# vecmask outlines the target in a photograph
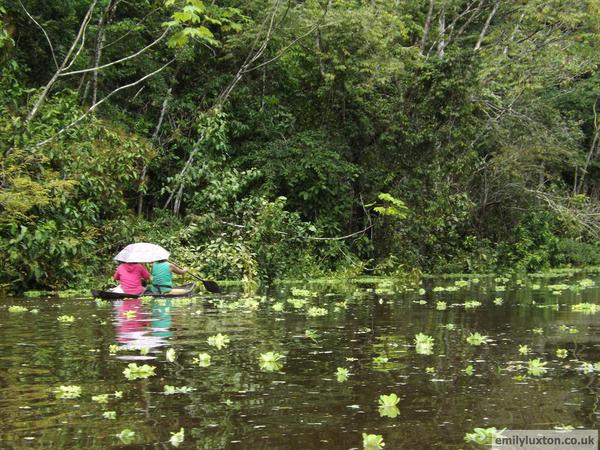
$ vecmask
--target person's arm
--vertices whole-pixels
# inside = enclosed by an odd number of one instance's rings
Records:
[[[141,274],[142,278],[149,281],[151,279],[151,275],[150,274],[146,268],[145,266],[141,265]]]
[[[118,267],[115,272],[113,276],[114,279],[118,281],[119,279],[120,281],[120,274],[119,267]]]
[[[170,268],[172,272],[178,274],[178,275],[182,275],[186,273],[187,271],[187,269],[183,269],[172,263],[170,263]]]

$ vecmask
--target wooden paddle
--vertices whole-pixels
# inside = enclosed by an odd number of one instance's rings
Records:
[[[202,282],[206,290],[212,293],[221,293],[221,290],[217,283],[214,281],[209,280],[205,280],[201,278],[194,274],[187,271],[186,273],[190,275],[194,278]],[[175,265],[181,270],[182,270],[178,263],[171,260],[170,261],[171,263]]]

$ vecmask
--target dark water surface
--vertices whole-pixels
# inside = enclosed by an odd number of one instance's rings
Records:
[[[560,425],[598,429],[600,411],[598,373],[588,364],[600,361],[600,315],[573,311],[572,305],[584,302],[600,304],[599,275],[564,274],[555,276],[503,280],[486,277],[450,292],[433,289],[454,285],[458,278],[425,280],[425,293],[403,291],[384,280],[377,284],[301,285],[313,293],[304,306],[288,302],[306,295],[285,286],[266,299],[244,302],[235,297],[144,301],[132,300],[100,304],[88,298],[0,299],[0,449],[171,449],[170,435],[183,427],[185,438],[179,449],[363,449],[361,433],[382,434],[387,449],[472,448],[463,437],[474,428],[550,429]],[[394,418],[379,416],[378,396],[393,393],[399,395],[399,415]],[[122,372],[130,362],[155,366],[156,376],[129,381]],[[272,351],[284,355],[282,369],[272,372],[260,370],[259,354]],[[421,332],[434,338],[432,355],[416,354],[413,337]],[[527,373],[527,361],[537,358],[547,363],[546,372],[538,376]],[[230,344],[221,350],[207,344],[207,338],[219,333],[229,336]],[[79,398],[61,398],[57,390],[62,384],[81,387]],[[488,336],[488,343],[473,347],[465,339],[473,331]],[[201,351],[212,355],[211,366],[201,367],[192,361]],[[193,387],[192,392],[166,395],[164,385]],[[336,368],[348,368],[350,374],[346,382],[336,380]],[[136,432],[128,443],[116,437],[124,428]],[[326,316],[309,317],[309,307],[325,308]],[[12,304],[39,311],[8,312]],[[467,299],[482,302],[480,307],[464,308]],[[168,348],[176,351],[174,363],[165,359]],[[108,394],[107,404],[92,400],[93,396]],[[73,315],[73,323],[61,323],[57,317]],[[447,310],[436,310],[438,300],[447,301]],[[528,345],[530,354],[519,354],[519,345]],[[102,416],[105,411],[115,411],[115,421]],[[557,348],[569,351],[564,359],[556,355]],[[462,370],[471,364],[475,372],[470,376]],[[317,333],[313,340],[305,336],[306,329]],[[110,345],[121,347],[115,355],[109,352]],[[562,289],[547,286],[564,282]],[[284,311],[272,309],[279,302]]]

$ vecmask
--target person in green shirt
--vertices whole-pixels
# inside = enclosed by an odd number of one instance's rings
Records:
[[[172,274],[175,273],[181,275],[186,273],[188,269],[182,269],[166,260],[161,260],[152,264],[152,287],[151,289],[153,293],[169,293],[172,289]]]

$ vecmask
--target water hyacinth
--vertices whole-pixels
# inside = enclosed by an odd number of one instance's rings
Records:
[[[80,397],[82,390],[81,386],[73,385],[60,385],[56,391],[57,397],[63,399],[72,399]]]
[[[363,445],[363,450],[381,450],[385,445],[382,435],[378,435],[372,434],[362,433]]]
[[[123,443],[127,445],[132,443],[135,439],[136,433],[133,431],[129,429],[123,429],[117,436]]]
[[[62,315],[58,317],[57,320],[62,323],[71,323],[75,321],[75,317],[71,315]]]
[[[436,309],[439,310],[446,310],[447,308],[447,303],[444,301],[440,301],[436,302]]]
[[[476,300],[469,300],[464,303],[464,307],[467,309],[477,308],[477,307],[481,306],[482,303]]]
[[[178,432],[171,432],[171,436],[169,440],[170,443],[175,447],[179,447],[180,444],[183,443],[184,439],[184,429],[182,426]]]
[[[581,312],[587,314],[594,314],[600,311],[600,305],[595,304],[591,303],[577,303],[579,304],[574,304],[572,307],[572,311],[577,312]]]
[[[417,354],[427,355],[431,355],[433,352],[434,340],[432,336],[426,335],[422,333],[418,333],[415,337],[414,341]]]
[[[193,363],[196,364],[201,367],[209,367],[211,364],[211,355],[207,353],[199,353],[197,357],[193,358]]]
[[[526,345],[520,345],[519,348],[519,353],[523,355],[525,355],[529,353],[530,351],[529,347]]]
[[[568,355],[568,351],[565,349],[557,349],[556,352],[556,356],[559,358],[563,358],[563,359],[567,357]]]
[[[475,332],[477,333],[471,333],[466,339],[467,343],[474,346],[478,346],[483,344],[487,342],[488,337],[480,334],[481,333]]]
[[[167,362],[174,362],[176,359],[177,355],[175,350],[171,348],[165,352],[165,357]]]
[[[327,311],[325,308],[319,307],[310,307],[307,312],[308,317],[319,317],[327,315]]]
[[[276,352],[269,352],[260,354],[259,361],[259,365],[261,370],[269,372],[276,371],[280,370],[283,366],[282,360],[285,356],[281,354]]]
[[[503,431],[499,431],[494,427],[489,428],[474,428],[473,432],[469,433],[466,433],[464,439],[467,443],[471,442],[482,445],[490,445],[494,442],[494,438],[500,435]]]
[[[135,363],[130,363],[123,371],[123,373],[128,380],[145,379],[151,376],[155,376],[155,367],[146,364],[139,366]]]
[[[92,401],[102,404],[107,404],[109,395],[107,394],[99,394],[101,395],[92,396]]]
[[[336,373],[336,378],[339,383],[347,381],[348,378],[350,373],[348,369],[346,368],[338,367]]]
[[[396,418],[399,414],[399,410],[397,406],[400,400],[396,394],[394,393],[387,395],[380,395],[378,402],[379,404],[378,410],[381,417]]]
[[[207,342],[210,345],[215,347],[219,350],[223,349],[221,348],[226,348],[230,342],[230,340],[229,336],[219,333],[216,335],[208,337]]]
[[[19,305],[12,305],[8,307],[8,312],[13,313],[18,313],[27,312],[28,310],[27,308]]]
[[[169,385],[165,385],[164,388],[164,394],[167,395],[182,394],[186,394],[191,392],[195,390],[193,388],[189,386],[185,386],[177,387]]]
[[[548,364],[545,362],[543,362],[538,358],[528,361],[528,374],[534,376],[540,376],[544,374],[547,370],[546,365]]]
[[[106,411],[102,413],[103,418],[110,420],[116,420],[116,411]]]

